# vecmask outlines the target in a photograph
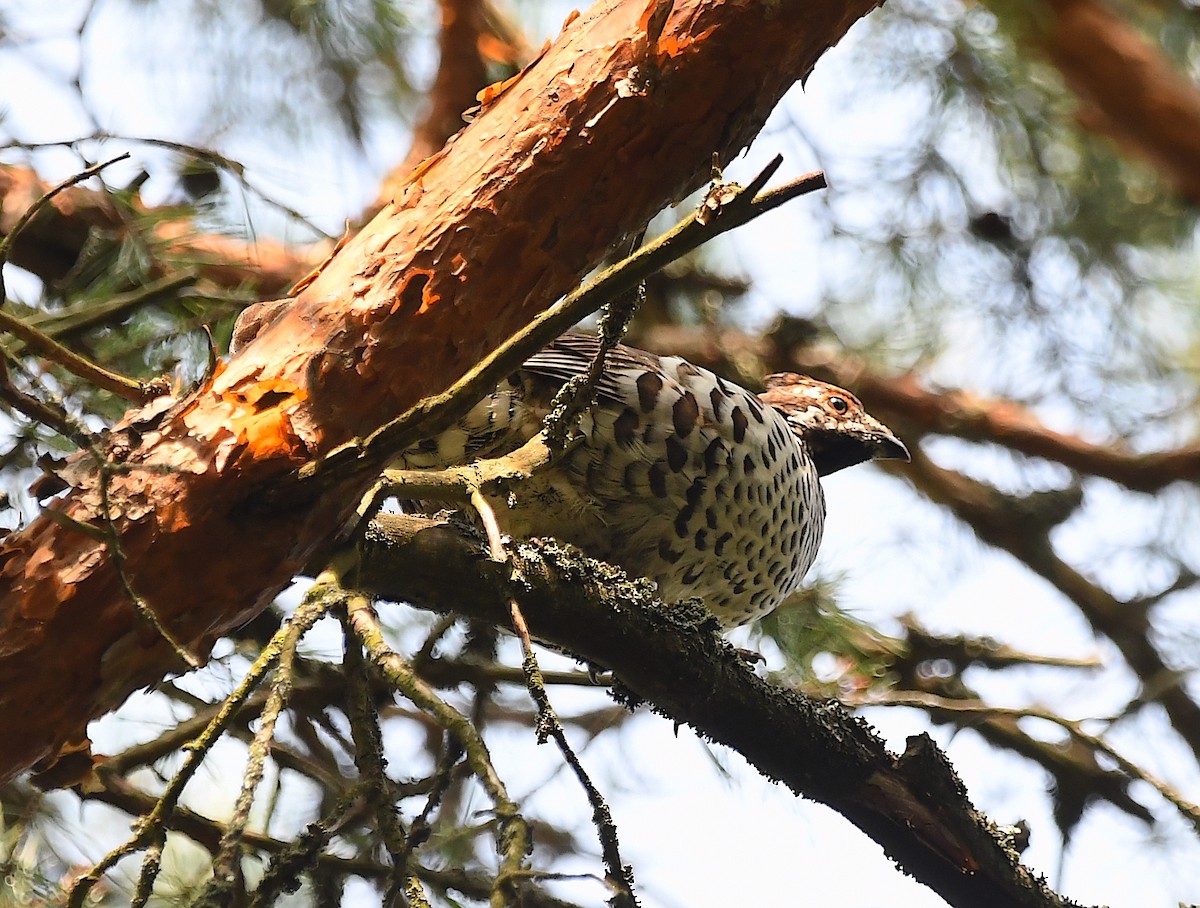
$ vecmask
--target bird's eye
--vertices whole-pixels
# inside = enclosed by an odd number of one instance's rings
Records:
[[[845,399],[837,396],[833,396],[828,399],[829,406],[839,414],[847,412],[849,406]]]

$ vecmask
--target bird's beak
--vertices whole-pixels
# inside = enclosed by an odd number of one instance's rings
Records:
[[[881,426],[882,431],[868,436],[868,442],[873,448],[872,460],[901,460],[905,462],[910,462],[911,458],[907,447],[889,430]]]
[[[861,419],[852,424],[843,424],[837,431],[816,431],[809,433],[806,439],[812,459],[821,476],[827,476],[846,468],[872,460],[911,460],[906,447],[891,430],[865,413]]]

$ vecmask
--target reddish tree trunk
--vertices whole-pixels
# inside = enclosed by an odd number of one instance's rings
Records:
[[[1147,161],[1192,204],[1200,203],[1200,90],[1186,77],[1175,70],[1160,48],[1153,45],[1105,4],[1091,0],[1047,0],[1052,15],[1038,18],[1039,40],[1072,89],[1084,103],[1078,117],[1086,127],[1111,137],[1126,154]]]
[[[339,529],[364,488],[360,479],[286,506],[263,504],[264,486],[288,487],[298,466],[375,427],[430,393],[444,389],[497,344],[569,288],[623,236],[704,179],[715,151],[726,161],[749,142],[777,101],[874,1],[606,0],[571,22],[551,48],[502,93],[486,102],[478,119],[410,179],[403,193],[343,249],[283,314],[201,388],[163,413],[131,413],[113,435],[107,489],[89,455],[78,458],[68,477],[74,487],[45,514],[0,547],[0,778],[11,775],[83,734],[86,722],[180,664],[170,648],[133,610],[111,545],[70,522],[116,534],[124,578],[176,637],[202,657],[219,636],[264,608],[318,548]]]

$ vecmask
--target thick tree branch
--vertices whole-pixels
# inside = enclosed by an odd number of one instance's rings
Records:
[[[875,839],[900,866],[956,906],[1056,906],[1069,904],[1018,863],[1018,857],[995,827],[975,811],[944,757],[926,737],[912,738],[904,756],[891,755],[869,727],[834,704],[819,704],[761,681],[721,637],[703,609],[655,604],[645,581],[629,581],[620,572],[583,558],[577,551],[551,543],[515,545],[510,566],[497,564],[451,525],[429,518],[381,516],[362,542],[357,568],[344,576],[370,595],[408,601],[440,611],[450,610],[500,624],[508,623],[507,600],[517,594],[533,634],[578,656],[612,669],[630,701],[647,700],[667,718],[694,726],[702,735],[736,749],[767,777],[784,783],[796,793],[832,806]]]
[[[295,476],[298,468],[451,384],[499,343],[569,289],[625,235],[708,177],[714,155],[726,162],[749,142],[777,101],[874,1],[603,0],[590,12],[572,21],[548,52],[503,90],[488,96],[478,117],[445,150],[414,173],[404,192],[332,260],[286,311],[201,388],[180,402],[163,399],[127,416],[112,436],[108,456],[124,465],[109,484],[107,509],[97,496],[97,466],[84,457],[62,473],[75,488],[51,506],[75,524],[112,524],[122,536],[123,565],[132,587],[191,652],[205,653],[219,636],[259,612],[342,526],[370,479],[358,475],[337,487],[264,507],[260,491]],[[87,721],[179,665],[160,639],[140,626],[103,543],[44,516],[0,543],[0,776],[8,776],[81,734]]]

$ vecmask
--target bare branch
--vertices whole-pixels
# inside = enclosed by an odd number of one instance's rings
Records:
[[[898,693],[878,693],[854,700],[848,704],[858,707],[875,706],[909,706],[931,711],[940,711],[979,715],[988,717],[1033,718],[1047,721],[1064,729],[1073,737],[1095,751],[1103,753],[1112,758],[1129,777],[1148,783],[1180,813],[1182,817],[1200,834],[1200,807],[1184,798],[1177,790],[1127,758],[1101,738],[1086,731],[1081,721],[1068,719],[1048,710],[1030,707],[1020,708],[1001,707],[978,702],[971,702],[915,692]]]

